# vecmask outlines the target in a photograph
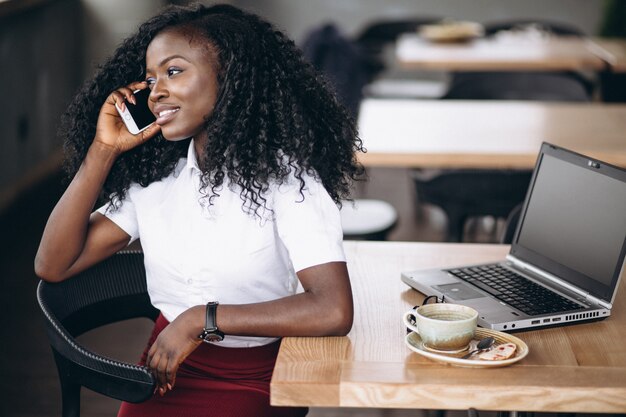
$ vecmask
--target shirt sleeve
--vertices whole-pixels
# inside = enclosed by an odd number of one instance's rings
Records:
[[[135,206],[128,192],[126,198],[122,201],[120,206],[116,209],[115,209],[110,202],[97,209],[97,212],[108,218],[130,236],[129,244],[139,238],[139,232]]]
[[[343,235],[339,210],[337,206],[321,183],[309,176],[304,176],[306,187],[300,194],[300,182],[292,177],[289,182],[276,187],[274,194],[274,214],[279,236],[287,248],[295,271],[299,271],[312,266],[337,261],[345,261],[345,256],[343,248]]]

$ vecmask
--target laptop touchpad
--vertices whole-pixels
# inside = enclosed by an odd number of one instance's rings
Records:
[[[465,300],[483,297],[485,297],[485,295],[477,291],[465,284],[460,282],[451,284],[439,285],[433,286],[433,288],[441,292],[446,298],[450,298],[456,300]]]

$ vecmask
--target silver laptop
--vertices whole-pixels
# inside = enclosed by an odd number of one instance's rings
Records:
[[[401,273],[402,281],[426,295],[444,296],[446,301],[471,306],[479,312],[478,325],[504,332],[602,319],[609,317],[621,277],[625,273],[626,235],[626,170],[605,163],[547,143],[543,143],[536,164],[509,254],[500,262],[478,265],[465,265],[453,268],[410,271]]]

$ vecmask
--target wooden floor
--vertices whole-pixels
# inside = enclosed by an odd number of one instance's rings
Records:
[[[0,417],[46,417],[59,416],[61,408],[59,387],[56,370],[35,299],[35,291],[38,280],[33,272],[33,259],[47,217],[61,193],[61,175],[55,175],[43,181],[34,189],[24,194],[11,206],[0,214],[0,276],[2,280],[0,338],[2,346],[0,358]],[[440,211],[426,207],[416,211],[414,192],[406,170],[379,169],[370,171],[371,182],[359,185],[358,196],[387,199],[396,207],[400,215],[400,221],[390,237],[394,240],[442,240],[446,220]],[[124,361],[135,362],[139,356],[150,331],[151,323],[146,320],[136,320],[115,325],[81,337],[81,343],[103,354]],[[311,409],[309,417],[342,417],[347,416],[392,417],[424,416],[428,413],[409,410],[318,409]],[[85,390],[82,396],[82,415],[88,417],[115,416],[118,402]],[[470,225],[468,234],[473,241],[496,241],[501,224],[487,220]],[[464,412],[451,412],[448,417],[465,416]],[[494,413],[481,412],[481,417],[496,415]]]

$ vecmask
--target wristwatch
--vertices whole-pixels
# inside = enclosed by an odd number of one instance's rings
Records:
[[[212,301],[207,303],[206,308],[206,317],[205,326],[202,331],[198,336],[198,338],[207,343],[214,342],[221,342],[224,338],[224,333],[219,330],[216,323],[216,310],[219,303],[216,301]]]

